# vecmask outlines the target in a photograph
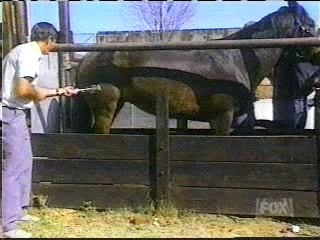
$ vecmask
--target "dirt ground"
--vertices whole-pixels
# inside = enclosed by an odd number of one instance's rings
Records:
[[[24,224],[22,228],[32,233],[33,237],[39,237],[92,238],[96,237],[105,238],[111,237],[124,238],[161,238],[168,237],[172,238],[211,237],[278,237],[285,236],[290,237],[297,236],[320,236],[320,219],[305,219],[289,218],[285,219],[245,217],[208,214],[199,214],[190,212],[179,212],[175,210],[155,211],[143,209],[134,210],[128,209],[97,211],[93,209],[84,209],[79,211],[68,209],[51,209],[32,209],[31,213],[41,218],[40,222],[31,224]],[[300,230],[298,233],[292,233],[292,224],[299,226]]]

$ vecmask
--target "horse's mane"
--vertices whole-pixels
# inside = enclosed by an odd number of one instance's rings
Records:
[[[237,32],[230,35],[221,39],[249,39],[253,38],[253,34],[257,32],[262,31],[269,27],[270,27],[274,28],[276,32],[278,27],[274,25],[274,18],[279,18],[281,17],[283,19],[291,17],[298,17],[302,19],[303,21],[308,22],[313,21],[309,16],[308,12],[305,9],[305,8],[300,5],[298,5],[298,11],[290,7],[285,6],[281,7],[278,11],[272,13],[264,17],[259,21],[243,28]]]

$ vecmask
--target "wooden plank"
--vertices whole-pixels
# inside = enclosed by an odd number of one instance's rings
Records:
[[[315,136],[316,132],[312,129],[281,129],[239,129],[235,132],[231,132],[231,136],[271,136],[286,135],[297,136],[295,135],[304,136]],[[154,134],[156,128],[111,128],[111,134],[126,134],[145,135],[149,135]],[[211,129],[189,129],[169,128],[170,135],[209,135],[213,136]]]
[[[154,168],[151,168],[151,175],[154,183],[153,186],[155,201],[157,206],[170,199],[169,192],[170,170],[169,167],[169,131],[169,104],[167,95],[161,95],[157,97],[156,110],[156,143]]]
[[[196,161],[232,162],[273,162],[278,163],[282,162],[301,163],[317,163],[317,154],[316,137],[298,136],[279,136],[239,137],[235,136],[231,137],[205,136],[171,136],[171,160]]]
[[[104,208],[137,207],[145,205],[149,200],[148,196],[149,188],[144,186],[105,185],[91,185],[69,184],[33,184],[33,191],[34,195],[43,195],[48,197],[48,207],[74,208],[78,208],[83,205],[84,202],[92,201],[93,205],[98,208]]]
[[[134,184],[149,185],[149,163],[145,160],[93,160],[61,159],[57,160],[49,159],[35,159],[33,170],[33,182],[44,182],[78,184]]]
[[[177,187],[172,189],[172,195],[177,208],[182,209],[192,209],[198,212],[225,214],[257,215],[270,216],[283,216],[306,217],[318,218],[320,217],[316,192],[292,191],[266,190],[242,189],[212,188],[191,188]]]
[[[311,190],[316,191],[319,189],[318,182],[319,177],[318,175],[317,164],[302,164],[270,163],[261,163],[209,162],[171,162],[173,185],[180,186],[203,187],[215,187],[238,188],[272,189],[301,190]]]
[[[64,159],[68,158],[73,159],[77,158],[92,159],[149,159],[149,136],[117,135],[105,135],[83,134],[33,134],[32,139],[34,155],[36,157],[63,158]]]
[[[275,136],[284,135],[297,136],[295,135],[304,136],[312,136],[316,135],[314,129],[295,129],[277,128],[258,128],[254,129],[235,129],[232,133],[231,131],[230,135],[237,136]],[[270,120],[270,124],[272,124]],[[264,120],[267,121],[269,120]]]

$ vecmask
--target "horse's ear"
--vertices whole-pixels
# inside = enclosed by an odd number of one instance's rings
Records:
[[[297,1],[288,1],[288,4],[289,8],[290,8],[297,13],[302,14],[300,13],[304,13],[304,8],[300,5],[299,4]]]
[[[299,7],[300,6],[297,1],[288,1],[288,6],[291,8],[295,9]]]

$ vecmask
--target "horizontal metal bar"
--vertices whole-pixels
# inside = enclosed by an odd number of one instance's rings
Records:
[[[105,51],[128,51],[151,50],[178,50],[221,49],[255,48],[280,48],[288,46],[316,46],[320,47],[320,37],[309,37],[307,38],[293,38],[271,39],[252,39],[230,40],[218,40],[198,42],[154,42],[140,43],[136,42],[126,43],[114,43],[92,44],[57,44],[57,47],[52,51],[59,52],[82,52]]]

